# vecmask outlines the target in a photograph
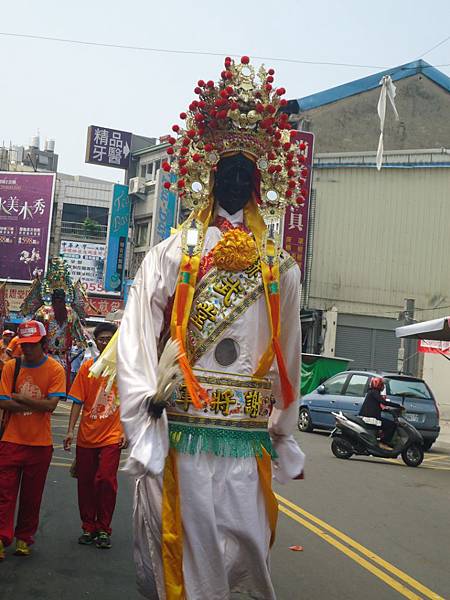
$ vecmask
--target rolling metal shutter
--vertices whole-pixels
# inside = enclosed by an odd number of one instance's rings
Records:
[[[349,358],[354,361],[349,365],[349,369],[373,369],[397,372],[398,364],[398,350],[401,342],[395,337],[394,329],[398,325],[397,320],[355,315],[339,315],[338,319],[336,339],[336,356]]]

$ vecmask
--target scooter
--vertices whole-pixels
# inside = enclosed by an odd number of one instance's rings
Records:
[[[332,452],[338,458],[347,459],[354,455],[369,455],[377,457],[394,459],[400,455],[407,466],[416,467],[422,463],[424,457],[423,438],[416,428],[412,425],[401,415],[405,408],[399,405],[396,407],[385,407],[384,410],[392,415],[396,428],[391,443],[394,447],[390,450],[380,447],[377,435],[379,430],[377,426],[369,425],[363,421],[361,417],[342,413],[332,413],[336,420],[336,427],[331,433],[332,440],[331,447]]]

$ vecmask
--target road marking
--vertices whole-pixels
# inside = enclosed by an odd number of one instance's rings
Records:
[[[283,497],[278,494],[275,494],[279,502],[279,507],[282,512],[303,525],[318,535],[323,539],[340,550],[359,564],[371,572],[404,596],[408,598],[416,600],[421,598],[406,588],[388,575],[330,536],[321,529],[327,531],[368,558],[382,567],[420,593],[431,600],[445,600],[443,598],[413,578],[354,540],[342,532]],[[293,512],[282,505],[284,504],[295,512]],[[300,516],[301,514],[305,519]]]
[[[68,464],[61,463],[51,462],[51,466],[55,466],[60,467],[70,468],[71,464],[68,463]]]
[[[441,455],[437,455],[425,458],[423,462],[427,462],[443,460],[450,460],[450,456],[448,455],[443,454]]]
[[[424,468],[429,469],[443,471],[450,471],[450,467],[441,466],[425,465]]]
[[[438,460],[448,459],[450,460],[450,456],[445,455],[441,455],[438,457],[423,460],[422,464],[415,468],[431,469],[438,470],[450,470],[450,465],[449,467],[445,466],[436,466],[423,463],[433,460]],[[396,465],[402,467],[408,468],[412,468],[414,467],[409,467],[400,460],[398,459],[394,459],[378,457],[370,457],[374,459],[373,462],[376,464],[381,464],[384,462],[388,462]]]

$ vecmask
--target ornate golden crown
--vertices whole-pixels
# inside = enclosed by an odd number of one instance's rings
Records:
[[[257,200],[260,212],[266,222],[279,219],[286,206],[302,202],[307,171],[304,154],[305,146],[296,142],[297,132],[291,130],[288,114],[279,110],[287,105],[284,88],[273,88],[274,70],[261,66],[257,72],[245,55],[238,64],[228,57],[218,83],[200,80],[194,91],[198,96],[180,116],[185,123],[185,127],[176,124],[171,128],[177,137],[169,136],[170,146],[167,151],[170,162],[164,162],[161,168],[176,175],[176,182],[163,184],[177,191],[183,204],[192,211],[206,207],[210,197],[212,180],[211,174],[222,156],[241,152],[254,160],[260,176],[260,194]]]

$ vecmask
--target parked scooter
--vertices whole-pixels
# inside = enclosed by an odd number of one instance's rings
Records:
[[[395,431],[391,441],[393,448],[390,450],[380,447],[377,437],[379,428],[365,423],[361,417],[345,414],[341,412],[337,413],[333,412],[336,420],[336,426],[331,434],[332,440],[331,449],[336,458],[347,459],[354,455],[369,455],[384,458],[397,458],[400,454],[407,466],[416,467],[422,463],[424,456],[423,439],[421,435],[401,414],[405,410],[401,405],[397,407],[385,407],[385,411],[391,414],[396,425]]]

